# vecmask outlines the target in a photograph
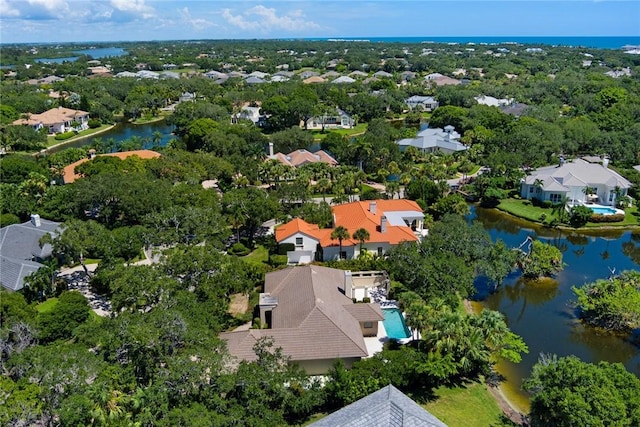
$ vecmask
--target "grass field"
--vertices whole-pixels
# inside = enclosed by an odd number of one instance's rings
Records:
[[[40,313],[44,313],[49,312],[53,309],[58,302],[58,298],[53,297],[48,299],[41,303],[37,305],[36,305],[35,309]]]
[[[260,245],[259,244],[253,252],[241,258],[251,264],[259,265],[263,265],[269,260],[269,256],[268,249]]]
[[[323,133],[320,131],[312,131],[315,140],[323,140],[330,132],[334,132],[344,136],[352,136],[362,134],[367,130],[367,123],[360,123],[354,127],[350,129],[328,129]]]
[[[484,383],[474,383],[465,386],[452,388],[446,387],[441,387],[435,390],[436,399],[422,406],[450,427],[473,427],[504,426],[513,425],[504,421],[502,411]]]

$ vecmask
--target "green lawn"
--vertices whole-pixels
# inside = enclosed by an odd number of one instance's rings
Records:
[[[545,223],[559,216],[549,208],[536,207],[531,204],[525,204],[525,200],[513,199],[503,199],[497,207],[500,210],[530,221],[541,223],[541,215],[546,215]],[[612,223],[595,223],[591,222],[587,223],[586,228],[622,227],[638,226],[638,217],[640,214],[637,207],[634,206],[629,208],[625,209],[625,217],[624,221]]]
[[[57,144],[70,142],[85,137],[102,132],[114,126],[110,124],[103,124],[99,127],[85,130],[80,132],[75,136],[71,138],[64,140],[56,140],[55,136],[51,135],[47,137],[46,148],[48,148]]]
[[[551,208],[545,208],[533,206],[532,204],[525,204],[524,200],[510,199],[503,199],[500,203],[497,208],[513,215],[535,222],[541,222],[541,216],[542,214],[546,215],[547,221],[558,216],[553,213]]]
[[[35,309],[40,313],[43,313],[50,312],[58,302],[58,298],[52,297],[37,305],[36,305]]]
[[[480,427],[509,425],[502,422],[502,411],[484,383],[472,383],[466,386],[453,388],[445,387],[441,387],[435,390],[436,399],[422,406],[450,427],[472,427],[476,426]]]
[[[315,140],[323,140],[330,132],[334,132],[344,136],[352,136],[362,134],[367,130],[367,123],[360,123],[354,127],[350,129],[328,129],[323,133],[320,131],[315,131],[317,130],[312,131]]]
[[[269,256],[268,249],[261,245],[258,245],[254,251],[247,255],[241,258],[249,263],[257,265],[263,265],[269,260]]]

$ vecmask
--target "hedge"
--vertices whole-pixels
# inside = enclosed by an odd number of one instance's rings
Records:
[[[102,123],[100,119],[90,119],[88,122],[88,127],[92,129],[100,127]]]
[[[250,249],[245,246],[241,243],[234,243],[228,251],[230,253],[239,256],[244,256],[248,255],[251,251]]]
[[[295,249],[295,244],[291,243],[282,243],[278,245],[278,255],[287,255],[287,252],[296,250]]]
[[[625,214],[602,215],[600,214],[594,214],[590,216],[589,222],[596,223],[605,223],[620,222],[624,221],[625,217]]]
[[[65,140],[70,138],[76,135],[75,131],[69,131],[67,132],[58,134],[54,137],[56,141],[57,140]]]

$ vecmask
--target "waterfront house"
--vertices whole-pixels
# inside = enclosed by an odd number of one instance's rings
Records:
[[[423,96],[415,95],[406,99],[405,102],[410,109],[413,110],[419,107],[424,111],[430,112],[436,109],[439,105],[438,101],[434,97],[430,96]]]
[[[300,127],[304,127],[308,130],[342,129],[352,129],[355,125],[355,120],[346,112],[338,108],[337,107],[334,113],[325,114],[321,116],[315,116],[310,118],[305,122],[301,122]]]
[[[466,150],[469,148],[459,141],[460,134],[455,131],[454,127],[449,125],[443,129],[439,128],[428,128],[419,132],[416,138],[405,138],[397,142],[401,151],[405,151],[409,146],[413,146],[423,153],[435,153],[439,152],[449,154]]]
[[[632,183],[615,171],[608,167],[609,162],[608,158],[600,159],[587,157],[589,161],[582,159],[576,159],[566,162],[561,159],[558,165],[541,167],[530,172],[521,183],[521,198],[536,199],[543,201],[560,202],[566,197],[571,205],[594,203],[609,206],[616,206],[616,196],[625,196]],[[595,161],[601,160],[601,164]]]
[[[351,285],[350,271],[315,266],[292,267],[266,274],[264,288],[259,299],[259,315],[262,328],[222,333],[220,337],[226,342],[229,353],[237,361],[257,361],[253,347],[261,337],[272,337],[275,347],[280,347],[285,355],[311,375],[326,374],[336,360],[341,359],[348,369],[356,361],[369,355],[364,337],[377,337],[379,322],[383,320],[382,308],[376,303],[354,303],[348,292]]]
[[[56,134],[74,130],[79,131],[88,129],[89,113],[85,111],[61,107],[51,109],[40,114],[29,114],[26,118],[22,118],[14,121],[12,125],[24,125],[32,127],[35,131],[45,128],[49,134]]]
[[[308,223],[298,217],[275,229],[276,241],[280,244],[293,244],[295,248],[287,253],[288,264],[305,264],[316,260],[323,261],[341,258],[346,259],[357,258],[361,251],[383,256],[392,247],[406,241],[419,241],[428,231],[423,229],[424,215],[422,210],[416,202],[404,199],[359,201],[333,206],[332,211],[334,220],[332,228],[320,229],[317,225]],[[338,240],[330,238],[333,230],[340,226],[346,228],[349,234],[348,238],[342,240],[342,245]],[[360,242],[352,237],[355,231],[363,227],[370,235],[366,241]]]

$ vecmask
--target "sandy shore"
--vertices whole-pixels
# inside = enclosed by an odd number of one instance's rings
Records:
[[[500,386],[493,386],[486,384],[487,388],[494,398],[505,416],[515,423],[520,426],[528,426],[528,419],[527,415],[520,412],[516,405],[513,404],[506,396]],[[471,314],[476,313],[469,300],[464,300],[464,305],[466,312]]]

